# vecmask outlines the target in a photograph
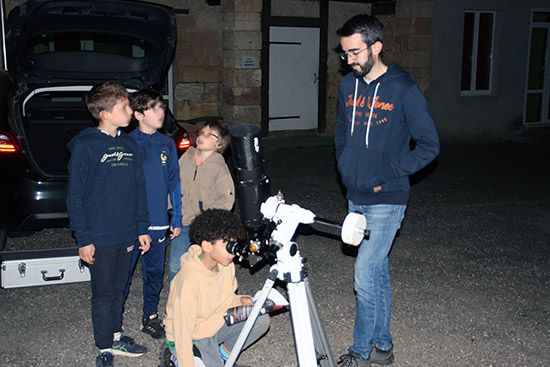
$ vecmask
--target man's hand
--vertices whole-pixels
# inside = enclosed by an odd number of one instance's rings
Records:
[[[252,297],[250,296],[240,296],[241,305],[244,306],[250,306],[254,305],[254,302]]]
[[[78,251],[79,252],[79,256],[81,260],[91,265],[93,264],[95,260],[94,256],[95,252],[95,246],[92,244],[82,247],[80,247]]]
[[[140,243],[139,249],[141,250],[141,255],[142,255],[147,252],[150,248],[152,240],[149,234],[144,234],[146,235],[140,235],[138,238],[138,239]]]
[[[173,228],[175,227],[170,226],[170,232],[171,232],[170,236],[170,240],[172,240],[177,237],[181,234],[182,228],[178,227]]]

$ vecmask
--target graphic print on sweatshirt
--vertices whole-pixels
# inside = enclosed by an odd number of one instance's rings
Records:
[[[380,96],[376,96],[374,100],[374,109],[372,103],[372,96],[367,97],[362,94],[359,94],[355,103],[356,108],[355,115],[355,125],[357,126],[361,124],[367,125],[371,109],[372,111],[371,126],[374,124],[381,125],[389,121],[386,113],[381,113],[379,117],[379,112],[386,111],[393,111],[394,107],[394,103],[385,102],[380,100]],[[353,94],[349,94],[348,99],[345,104],[346,108],[354,106]],[[353,117],[349,113],[348,117],[348,121],[351,122]]]
[[[125,167],[129,166],[134,159],[134,154],[130,152],[127,152],[125,148],[120,146],[112,146],[108,148],[108,153],[104,153],[100,161],[102,163],[110,165],[112,167],[119,167],[123,166]]]

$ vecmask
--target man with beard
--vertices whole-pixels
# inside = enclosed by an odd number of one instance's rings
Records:
[[[337,32],[342,50],[340,56],[354,70],[343,78],[339,87],[339,105],[335,134],[335,153],[343,183],[347,190],[349,212],[358,212],[366,217],[370,236],[364,240],[359,249],[354,270],[354,284],[357,300],[357,306],[354,330],[354,343],[338,362],[346,366],[369,367],[372,363],[388,365],[394,361],[392,337],[389,330],[391,303],[388,255],[397,232],[401,225],[409,198],[409,176],[429,164],[439,154],[439,142],[436,130],[425,100],[417,85],[410,75],[397,64],[387,65],[382,61],[381,55],[383,47],[383,24],[376,18],[362,13],[348,20]],[[414,148],[410,149],[411,138],[414,142]]]

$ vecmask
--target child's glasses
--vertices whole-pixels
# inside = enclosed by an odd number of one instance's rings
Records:
[[[214,133],[210,131],[202,130],[200,130],[199,133],[200,136],[203,136],[207,138],[211,136],[212,136],[218,140],[219,140],[219,136]]]

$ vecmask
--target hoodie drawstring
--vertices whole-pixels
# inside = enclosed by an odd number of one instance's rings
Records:
[[[371,121],[375,103],[377,95],[377,91],[379,87],[380,83],[377,83],[376,87],[375,88],[374,95],[371,103],[371,107],[368,121],[367,126],[366,139],[365,137],[366,148],[368,149],[369,140],[369,136],[371,124]]]
[[[369,114],[369,117],[367,125],[367,130],[366,134],[365,139],[366,148],[368,149],[369,140],[369,136],[371,123],[375,102],[377,96],[377,92],[380,84],[379,81],[376,85],[373,97]],[[356,110],[357,102],[358,78],[356,78],[355,89],[353,103],[353,111],[351,129],[351,135],[353,135],[354,130]]]
[[[351,136],[353,136],[354,127],[356,108],[357,102],[356,97],[357,99],[358,80],[358,78],[356,78],[355,88],[353,104],[352,125],[351,123]]]

